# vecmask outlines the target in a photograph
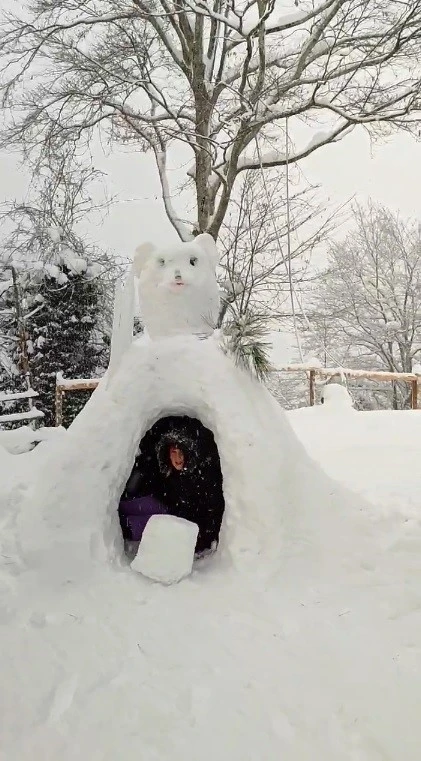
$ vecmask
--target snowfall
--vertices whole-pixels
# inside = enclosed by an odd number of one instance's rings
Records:
[[[132,758],[155,761],[419,761],[421,755],[421,466],[421,412],[357,412],[345,404],[332,403],[285,413],[260,384],[232,363],[214,337],[202,341],[194,337],[135,341],[111,381],[102,382],[69,430],[43,440],[33,451],[17,454],[0,445],[0,674],[0,758],[9,761],[125,761]],[[117,517],[117,503],[143,433],[163,414],[195,414],[213,431],[221,459],[226,507],[219,548],[215,555],[196,561],[192,574],[175,585],[155,583],[130,567],[124,556]]]

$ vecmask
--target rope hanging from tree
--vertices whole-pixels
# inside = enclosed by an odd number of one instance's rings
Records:
[[[333,364],[340,370],[341,366],[337,359],[329,350],[324,339],[320,340],[319,336],[316,334],[311,325],[301,300],[297,293],[293,280],[292,265],[291,226],[290,190],[289,161],[289,140],[288,117],[286,117],[285,142],[286,191],[287,240],[287,258],[284,257],[278,229],[272,208],[271,202],[262,161],[260,147],[256,135],[255,141],[262,179],[268,207],[279,253],[284,262],[288,278],[289,291],[293,324],[297,345],[301,362],[304,363],[301,338],[298,326],[296,304],[297,303],[308,330],[315,338],[320,345],[327,357],[332,360]],[[347,388],[346,376],[341,376],[342,381]]]

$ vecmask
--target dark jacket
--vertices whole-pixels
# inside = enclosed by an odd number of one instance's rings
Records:
[[[124,500],[145,495],[151,495],[164,504],[169,513],[196,523],[200,529],[196,548],[197,552],[210,548],[213,542],[218,539],[224,508],[224,499],[222,487],[222,477],[217,449],[212,434],[197,421],[187,418],[166,418],[167,423],[166,431],[160,420],[156,434],[152,428],[141,442],[140,452],[123,496]],[[181,448],[185,456],[185,468],[179,472],[170,464],[169,451],[171,445],[176,445]]]

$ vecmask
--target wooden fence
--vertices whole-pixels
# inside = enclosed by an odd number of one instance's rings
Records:
[[[357,370],[346,368],[323,368],[298,364],[278,368],[277,372],[304,372],[308,375],[309,383],[309,403],[312,407],[315,403],[315,389],[316,377],[318,376],[329,380],[336,377],[354,379],[365,379],[380,382],[402,382],[410,385],[411,391],[411,409],[418,409],[418,384],[421,380],[421,376],[414,373],[396,373],[380,371],[373,371]]]
[[[56,382],[55,401],[55,425],[58,426],[62,425],[63,419],[63,403],[66,392],[71,392],[95,390],[100,382],[100,379],[64,379],[61,374],[57,374]]]
[[[0,393],[0,404],[6,404],[9,402],[27,403],[28,407],[27,411],[0,414],[0,424],[7,423],[27,422],[32,426],[37,425],[35,421],[40,420],[44,417],[44,413],[35,407],[33,403],[34,399],[38,398],[39,394],[31,388],[25,391],[14,393]]]
[[[421,376],[414,373],[395,373],[379,371],[373,371],[355,370],[347,368],[326,368],[310,366],[299,364],[295,364],[277,368],[275,372],[306,372],[309,382],[309,403],[312,407],[315,403],[315,385],[317,376],[329,380],[336,377],[355,379],[366,379],[379,382],[403,382],[409,384],[411,388],[411,409],[418,409],[418,384],[421,380]],[[55,405],[55,422],[56,426],[62,425],[63,417],[63,400],[67,392],[92,391],[96,389],[101,379],[65,379],[58,373],[56,382]]]

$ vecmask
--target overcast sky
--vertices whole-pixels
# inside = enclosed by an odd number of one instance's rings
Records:
[[[342,203],[353,196],[364,202],[370,197],[407,216],[421,217],[418,205],[421,162],[421,143],[402,133],[389,139],[385,142],[372,146],[366,133],[362,130],[357,130],[337,144],[323,148],[301,163],[301,167],[308,180],[321,185],[322,198],[329,199],[334,203]],[[97,167],[105,172],[109,193],[118,195],[119,203],[114,205],[103,224],[89,227],[92,235],[99,243],[112,248],[119,254],[131,255],[135,247],[144,240],[153,240],[160,245],[171,241],[175,235],[164,215],[158,183],[152,158],[127,149],[105,158],[98,149],[95,157]],[[24,195],[28,180],[15,155],[0,152],[0,200],[20,198]],[[16,6],[18,0],[0,0],[0,10]]]
[[[350,135],[337,144],[320,149],[301,164],[305,176],[312,182],[320,184],[323,197],[335,203],[345,201],[354,195],[363,202],[369,197],[384,204],[406,216],[421,217],[419,206],[420,190],[421,144],[406,134],[400,134],[391,138],[384,144],[371,146],[368,136],[361,130]],[[116,194],[120,200],[112,209],[103,224],[91,228],[92,235],[101,243],[114,249],[120,254],[129,255],[142,240],[151,239],[160,244],[170,241],[174,234],[163,213],[159,187],[152,160],[138,152],[117,152],[109,157],[97,156],[97,166],[106,173],[106,183],[111,194]],[[4,153],[0,155],[0,195],[2,201],[21,197],[25,192],[28,180],[15,155]]]

